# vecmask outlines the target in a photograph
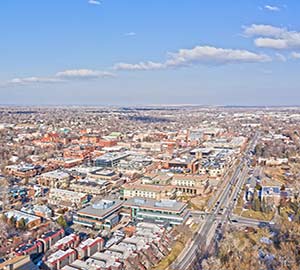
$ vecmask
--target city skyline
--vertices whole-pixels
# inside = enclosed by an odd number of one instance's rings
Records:
[[[300,61],[300,24],[297,18],[300,3],[296,1],[248,1],[239,2],[231,0],[223,1],[142,1],[92,0],[64,1],[23,1],[11,0],[0,3],[0,33],[2,37],[0,47],[0,57],[2,64],[0,70],[0,82],[1,104],[32,105],[137,105],[170,104],[229,105],[289,106],[298,105],[300,80],[297,75]]]

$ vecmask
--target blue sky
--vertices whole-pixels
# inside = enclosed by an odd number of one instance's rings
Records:
[[[171,104],[240,105],[300,105],[300,1],[292,0],[159,0],[0,0],[0,104],[62,104],[107,105]]]

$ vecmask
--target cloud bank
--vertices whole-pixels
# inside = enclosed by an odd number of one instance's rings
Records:
[[[43,84],[56,83],[67,82],[77,80],[86,80],[102,78],[109,77],[115,77],[115,74],[111,73],[112,72],[94,70],[86,69],[73,69],[71,70],[66,70],[59,72],[57,72],[54,76],[48,77],[32,77],[14,78],[4,83],[2,86],[19,86],[33,84]]]
[[[257,47],[264,48],[270,48],[280,50],[298,48],[300,48],[300,32],[294,31],[290,31],[285,28],[277,27],[270,25],[263,25],[251,24],[253,25],[244,28],[244,34],[249,37],[256,37],[254,42]]]
[[[229,49],[219,48],[211,46],[197,46],[191,49],[181,49],[175,53],[169,53],[166,61],[162,62],[154,62],[150,61],[144,62],[140,62],[135,64],[127,63],[119,63],[114,66],[114,70],[152,70],[172,68],[195,65],[199,64],[210,65],[222,64],[239,63],[245,63],[264,62],[271,61],[270,57],[264,54],[258,54],[247,50]]]

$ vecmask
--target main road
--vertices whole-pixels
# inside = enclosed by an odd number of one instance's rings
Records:
[[[229,219],[237,199],[237,196],[246,180],[248,171],[247,163],[250,161],[247,158],[249,151],[253,150],[256,144],[258,135],[256,134],[249,143],[244,155],[239,158],[238,164],[234,167],[234,171],[231,177],[227,180],[226,184],[219,195],[216,203],[210,214],[207,215],[191,243],[186,247],[177,259],[171,266],[172,269],[181,270],[185,270],[190,268],[196,264],[198,259],[206,253],[206,250],[211,241],[216,234],[217,228],[224,225]],[[221,222],[217,221],[221,218]]]

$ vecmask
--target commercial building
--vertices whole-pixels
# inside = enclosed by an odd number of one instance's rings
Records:
[[[5,167],[5,171],[6,173],[17,177],[24,178],[29,178],[34,176],[41,172],[42,172],[43,168],[42,166],[38,166],[30,164],[21,164],[19,165],[10,165]]]
[[[92,205],[78,211],[76,215],[75,214],[73,218],[74,223],[79,224],[85,226],[98,228],[105,229],[110,229],[116,225],[119,221],[119,213],[121,209],[123,201],[118,200],[102,200]]]
[[[111,153],[107,153],[99,157],[94,160],[94,165],[100,167],[116,167],[117,165],[120,161],[121,160],[129,156],[131,154],[128,152],[113,152]]]
[[[108,169],[99,168],[95,170],[91,172],[90,172],[87,174],[89,178],[100,180],[110,181],[114,181],[118,179],[119,179],[119,173],[118,175],[115,171]]]
[[[166,223],[172,225],[177,225],[184,224],[187,220],[189,218],[190,214],[187,208],[187,204],[173,200],[159,200],[159,201],[151,199],[146,199],[134,198],[128,200],[124,202],[123,206],[124,210],[128,210],[131,216],[134,220],[142,222],[144,221],[149,222],[153,222],[158,224],[162,224]]]
[[[136,197],[145,198],[149,198],[158,200],[165,199],[172,199],[176,197],[176,188],[172,186],[164,185],[142,184],[138,181],[137,181],[133,183],[124,184],[121,189],[121,194],[124,199],[132,198]]]
[[[67,190],[63,189],[51,188],[49,194],[49,198],[48,203],[50,204],[64,206],[69,207],[73,207],[77,208],[78,207],[82,207],[82,205],[88,201],[88,195],[84,193]]]
[[[37,177],[38,184],[49,187],[54,188],[66,187],[69,185],[70,175],[67,173],[62,171],[56,170],[55,171],[51,171],[46,173],[44,173]]]
[[[170,182],[172,186],[175,186],[176,190],[176,192],[181,194],[188,195],[201,195],[209,185],[209,182],[206,176],[192,175],[174,175],[171,180]]]
[[[185,157],[175,158],[171,160],[164,163],[164,168],[168,169],[173,172],[178,173],[195,173],[198,171],[200,164],[200,160],[192,156],[187,156]]]
[[[69,188],[74,191],[77,192],[82,192],[87,194],[96,195],[103,195],[108,193],[111,189],[112,188],[112,184],[109,182],[105,180],[100,180],[88,178],[85,178],[71,183]]]

